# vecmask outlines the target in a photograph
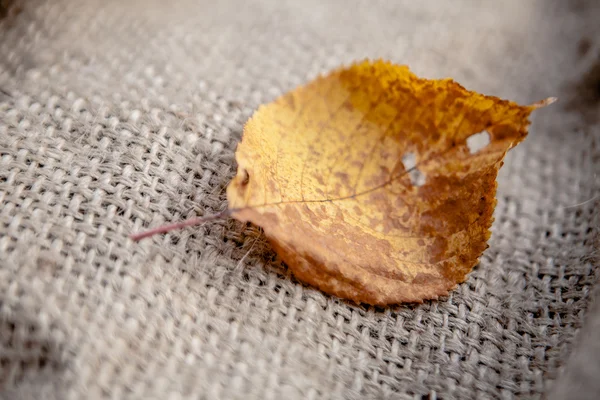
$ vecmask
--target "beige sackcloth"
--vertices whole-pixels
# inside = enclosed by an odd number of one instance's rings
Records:
[[[1,0],[16,7],[0,12],[0,399],[478,399],[597,398],[600,382],[600,310],[594,301],[598,274],[598,210],[600,206],[600,146],[598,68],[600,49],[600,2],[547,0],[459,1],[305,1]],[[555,95],[560,101],[535,113],[527,140],[509,154],[499,176],[498,204],[489,247],[468,280],[445,298],[420,305],[375,308],[350,304],[298,283],[279,260],[258,228],[226,219],[137,242],[128,239],[129,233],[194,216],[215,213],[227,207],[224,189],[235,172],[234,152],[245,122],[257,107],[329,70],[367,57],[407,64],[422,78],[452,77],[467,88],[527,104]]]

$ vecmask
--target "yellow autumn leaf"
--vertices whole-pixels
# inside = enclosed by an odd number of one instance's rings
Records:
[[[275,249],[297,278],[339,297],[377,305],[405,302],[418,302],[444,295],[465,279],[487,246],[495,207],[496,177],[506,152],[526,138],[530,112],[549,103],[552,99],[526,106],[469,91],[450,79],[438,80],[419,79],[405,67],[382,61],[366,61],[333,72],[287,94],[267,105],[261,106],[245,126],[242,140],[236,151],[238,173],[227,188],[230,214],[236,219],[261,226]],[[488,138],[489,144],[476,152],[467,143],[478,135]]]

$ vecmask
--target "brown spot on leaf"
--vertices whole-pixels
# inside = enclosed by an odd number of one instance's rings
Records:
[[[428,248],[429,262],[433,264],[442,261],[448,257],[448,243],[447,239],[443,236],[436,236],[432,244]]]
[[[342,185],[346,186],[350,185],[350,178],[348,174],[343,172],[337,172],[335,173],[335,177],[337,177],[342,184]]]
[[[434,275],[426,273],[422,273],[420,272],[413,278],[412,283],[421,285],[430,283],[440,279],[440,278]]]

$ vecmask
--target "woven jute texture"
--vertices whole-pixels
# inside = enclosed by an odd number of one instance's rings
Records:
[[[543,398],[550,393],[569,397],[573,383],[589,394],[598,379],[579,379],[598,344],[592,309],[597,273],[600,144],[598,112],[598,2],[546,0],[460,1],[177,1],[1,1],[14,7],[0,15],[0,399],[368,399],[478,399]],[[536,112],[527,140],[509,154],[499,176],[498,204],[489,247],[467,281],[446,298],[424,304],[378,308],[350,304],[298,283],[288,272],[258,228],[225,219],[135,243],[126,236],[145,228],[222,210],[227,206],[224,189],[235,172],[234,152],[245,122],[258,106],[332,68],[365,58],[385,58],[406,65],[423,78],[452,77],[470,89],[527,104],[554,95],[560,102]]]

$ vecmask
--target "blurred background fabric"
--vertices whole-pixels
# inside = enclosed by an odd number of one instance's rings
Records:
[[[365,399],[426,399],[599,398],[599,322],[598,293],[600,178],[600,1],[519,0],[489,1],[232,1],[0,0],[0,399]],[[407,64],[418,75],[429,78],[452,77],[467,88],[526,104],[557,95],[559,102],[535,113],[527,140],[509,154],[499,176],[498,203],[489,247],[467,281],[446,298],[422,304],[377,308],[350,304],[301,284],[292,277],[256,227],[227,219],[133,243],[127,236],[142,229],[226,209],[225,187],[235,173],[234,152],[245,122],[257,107],[333,68],[369,57]]]

